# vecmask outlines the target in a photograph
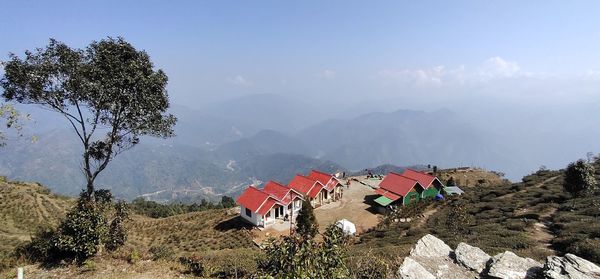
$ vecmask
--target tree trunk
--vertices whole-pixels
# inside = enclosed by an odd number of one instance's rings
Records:
[[[87,185],[86,190],[87,188],[86,194],[87,198],[90,202],[94,202],[95,201],[94,188],[94,184],[93,186],[94,181],[93,178],[89,177],[87,179]]]

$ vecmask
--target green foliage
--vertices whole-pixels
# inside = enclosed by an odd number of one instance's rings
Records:
[[[138,250],[134,249],[135,250],[132,250],[128,257],[128,262],[132,264],[133,264],[137,263],[140,259],[141,258],[140,254]]]
[[[456,199],[450,203],[448,215],[446,221],[446,226],[451,232],[458,233],[468,233],[470,225],[474,222],[473,218],[468,212],[468,204],[464,201],[460,199]]]
[[[318,224],[315,217],[312,206],[307,197],[302,203],[302,207],[300,210],[296,219],[296,232],[302,236],[306,238],[313,238],[318,232]]]
[[[348,261],[348,265],[351,278],[360,279],[381,279],[388,278],[387,273],[389,268],[389,264],[383,259],[379,256],[374,254],[371,249],[365,254],[351,257]]]
[[[154,218],[163,218],[175,215],[193,212],[203,211],[212,209],[229,208],[236,206],[236,204],[232,197],[223,196],[220,202],[215,204],[202,199],[200,204],[196,203],[188,204],[179,203],[163,204],[152,201],[148,201],[142,198],[137,198],[132,201],[130,205],[131,210],[136,213],[139,214]]]
[[[594,175],[595,173],[595,169],[593,165],[588,163],[583,160],[579,160],[575,162],[570,164],[569,164],[565,172],[565,177],[564,181],[563,186],[568,192],[578,195],[589,195],[593,193],[596,189],[598,184]]]
[[[111,222],[108,231],[107,237],[105,243],[106,248],[110,251],[113,251],[120,247],[124,245],[127,239],[127,232],[124,226],[124,222],[128,219],[129,213],[127,203],[123,201],[118,201],[120,202],[115,203],[114,208],[115,211],[113,220]]]
[[[242,249],[237,250],[228,250],[216,251],[202,254],[201,256],[194,255],[180,258],[180,262],[185,266],[188,273],[203,277],[224,278],[254,278],[257,273],[257,262],[261,254],[254,250]]]
[[[78,200],[77,205],[67,213],[66,217],[60,224],[57,229],[49,228],[39,230],[29,243],[16,248],[17,255],[31,261],[41,262],[47,265],[53,265],[65,261],[75,261],[80,263],[97,254],[101,245],[112,251],[125,243],[126,237],[126,231],[121,225],[127,218],[127,210],[124,202],[115,203],[112,221],[108,224],[111,217],[112,197],[107,190],[96,190],[96,201],[87,200],[87,195],[83,192]]]
[[[259,268],[264,278],[344,278],[348,276],[348,269],[345,263],[346,245],[347,239],[340,228],[334,225],[330,225],[323,235],[323,242],[318,242],[311,238],[307,238],[298,234],[294,234],[290,236],[285,236],[278,240],[273,238],[269,239],[265,245],[264,249],[266,258],[259,261]]]
[[[152,255],[152,259],[155,261],[163,259],[169,259],[173,257],[174,252],[171,248],[161,245],[157,246],[153,246],[149,249],[149,253]]]
[[[8,129],[12,129],[18,134],[16,135],[22,136],[21,131],[23,127],[22,122],[29,119],[29,115],[24,115],[18,112],[13,105],[0,103],[0,120],[4,121],[3,126]],[[6,144],[6,132],[0,130],[0,148]]]
[[[162,70],[155,71],[147,53],[136,49],[122,38],[109,38],[89,44],[85,49],[74,49],[52,38],[46,48],[38,48],[34,51],[26,51],[24,59],[11,53],[9,61],[4,63],[5,74],[0,81],[0,85],[4,89],[2,96],[7,100],[27,104],[37,104],[63,115],[75,131],[83,146],[83,169],[87,182],[87,197],[93,200],[95,179],[115,156],[139,143],[140,137],[146,135],[166,138],[172,136],[176,118],[166,112],[169,106],[168,97],[166,91],[167,77]],[[95,133],[105,133],[104,137],[98,137]]]
[[[231,197],[227,196],[223,196],[220,203],[223,208],[228,208],[236,206],[236,204],[235,200]]]

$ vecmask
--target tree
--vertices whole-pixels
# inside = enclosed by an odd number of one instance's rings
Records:
[[[318,224],[315,217],[312,206],[307,198],[302,202],[302,207],[300,210],[296,219],[296,232],[302,236],[306,238],[313,238],[318,232]]]
[[[323,235],[323,242],[318,242],[312,238],[306,238],[298,234],[288,236],[284,236],[279,239],[272,238],[268,239],[264,246],[265,257],[259,260],[258,265],[262,274],[259,274],[259,278],[348,278],[349,272],[345,263],[347,238],[341,229],[334,225],[329,225]]]
[[[166,112],[169,106],[168,96],[166,91],[167,77],[162,70],[154,70],[148,54],[137,50],[122,38],[109,38],[94,42],[84,49],[74,49],[52,38],[46,48],[37,48],[34,52],[26,51],[23,59],[12,53],[8,62],[4,63],[5,74],[0,83],[4,90],[3,97],[7,100],[27,104],[36,104],[56,112],[65,117],[83,145],[83,170],[86,180],[86,194],[89,201],[94,201],[94,182],[97,177],[117,155],[139,143],[140,137],[145,135],[165,138],[173,136],[173,127],[177,118]]]
[[[594,165],[590,164],[583,160],[579,160],[569,164],[565,172],[565,177],[564,181],[563,186],[565,190],[576,195],[584,195],[594,191],[597,186],[597,182],[594,176],[595,172]]]
[[[223,196],[221,200],[221,203],[222,207],[226,208],[230,208],[236,206],[236,203],[234,199],[228,196]]]

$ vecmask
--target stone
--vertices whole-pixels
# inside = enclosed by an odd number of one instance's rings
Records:
[[[410,256],[430,257],[448,257],[452,251],[450,247],[441,240],[432,235],[428,234],[421,238],[413,249],[411,249]]]
[[[436,277],[429,272],[422,266],[416,261],[409,257],[406,257],[403,262],[402,266],[399,269],[397,273],[397,277],[403,279],[411,279],[415,278],[420,279],[436,279]]]
[[[479,273],[480,273],[485,269],[488,262],[492,257],[479,248],[471,246],[465,243],[460,242],[454,252],[456,260],[459,264]]]
[[[494,256],[490,261],[488,275],[493,278],[513,279],[536,278],[542,271],[542,264],[532,259],[520,257],[509,251]]]
[[[553,256],[549,256],[544,267],[544,276],[549,279],[585,279],[600,278],[600,267],[591,262],[581,258],[572,254],[567,254],[563,257]]]

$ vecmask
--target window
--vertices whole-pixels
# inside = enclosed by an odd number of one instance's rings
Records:
[[[245,213],[248,217],[252,217],[252,211],[250,209],[246,208],[245,209]]]

